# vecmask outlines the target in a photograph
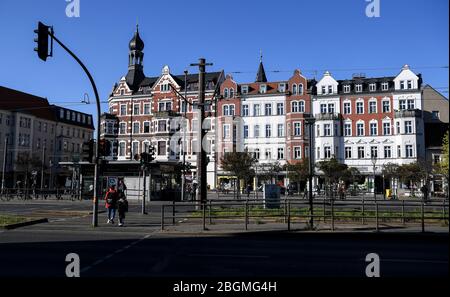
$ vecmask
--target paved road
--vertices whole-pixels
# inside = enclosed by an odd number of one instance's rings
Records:
[[[133,205],[125,228],[105,224],[102,219],[98,228],[89,227],[90,216],[68,216],[62,219],[9,231],[0,231],[0,276],[65,276],[65,256],[69,253],[78,253],[81,259],[82,276],[207,276],[228,277],[253,276],[364,276],[366,254],[374,252],[381,256],[381,275],[386,276],[448,276],[448,234],[335,234],[321,233],[317,234],[303,233],[262,232],[219,235],[193,234],[176,234],[160,231],[159,211],[151,212],[145,216],[138,214],[138,205]]]

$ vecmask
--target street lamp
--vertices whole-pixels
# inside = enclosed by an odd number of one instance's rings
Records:
[[[314,124],[315,122],[315,118],[311,116],[306,118],[305,119],[305,123],[308,127],[309,145],[309,158],[308,162],[309,170],[308,183],[309,181],[309,206],[310,218],[309,225],[310,223],[310,228],[313,229],[314,218],[313,217],[313,198],[312,179],[314,174],[313,165],[313,136],[312,138]]]
[[[376,200],[376,193],[375,186],[376,170],[376,166],[377,158],[376,154],[372,153],[371,157],[371,161],[373,165],[373,185],[374,197],[375,202]]]

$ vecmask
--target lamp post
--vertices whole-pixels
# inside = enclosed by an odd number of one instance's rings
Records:
[[[376,170],[376,166],[377,158],[376,154],[371,153],[373,154],[371,156],[371,161],[373,165],[373,183],[374,199],[376,202],[376,191],[375,186]]]
[[[305,123],[308,127],[309,147],[309,158],[308,163],[309,171],[308,181],[309,193],[309,206],[310,218],[309,225],[310,223],[310,227],[312,230],[314,225],[313,210],[313,192],[312,181],[314,173],[313,164],[313,138],[312,136],[313,132],[313,128],[315,121],[314,117],[310,116],[311,117],[305,118]]]

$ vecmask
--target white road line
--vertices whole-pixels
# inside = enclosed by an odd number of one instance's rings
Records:
[[[120,253],[121,253],[135,245],[150,237],[153,234],[148,234],[143,237],[137,240],[136,240],[129,244],[119,249],[118,249],[110,254],[96,261],[89,266],[86,267],[80,270],[81,273],[83,273],[89,270],[107,260]]]

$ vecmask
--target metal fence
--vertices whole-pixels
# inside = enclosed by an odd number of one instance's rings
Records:
[[[398,227],[420,225],[420,231],[425,232],[427,226],[448,225],[449,204],[447,199],[434,199],[430,201],[382,200],[368,199],[354,199],[338,200],[330,199],[314,200],[311,211],[309,201],[300,199],[284,199],[280,200],[279,208],[265,208],[262,200],[251,199],[227,201],[214,199],[209,201],[205,204],[201,204],[197,201],[193,202],[174,202],[161,204],[161,231],[169,225],[176,226],[181,219],[187,224],[201,225],[203,230],[207,230],[207,225],[232,223],[242,224],[243,230],[248,230],[252,222],[257,224],[264,223],[270,229],[270,223],[283,224],[288,231],[293,229],[294,224],[302,224],[308,228],[319,225],[328,225],[327,229],[335,231],[338,225],[349,225],[380,231],[381,225],[385,226],[389,225]]]

